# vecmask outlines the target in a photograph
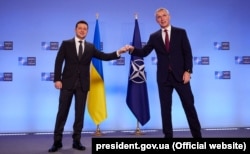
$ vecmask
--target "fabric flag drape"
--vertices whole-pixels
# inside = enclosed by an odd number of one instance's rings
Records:
[[[131,56],[130,64],[131,64],[130,68],[130,72],[128,82],[127,94],[126,101],[129,108],[132,112],[138,121],[141,125],[145,125],[149,120],[150,118],[149,105],[147,88],[146,81],[146,75],[144,63],[144,59],[140,57],[135,56]],[[135,24],[133,38],[132,45],[137,48],[142,48],[142,46],[139,27],[138,21],[139,20],[135,19]]]
[[[98,59],[93,58],[90,67],[90,90],[88,94],[88,111],[90,116],[96,125],[100,124],[103,121],[107,118],[106,99],[105,94],[104,80],[103,75],[102,61]],[[101,50],[101,46],[100,35],[98,19],[96,19],[96,22],[94,36],[94,40],[93,42],[95,46],[98,50]]]

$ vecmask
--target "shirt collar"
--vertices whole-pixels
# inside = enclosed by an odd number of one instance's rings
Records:
[[[169,33],[171,30],[171,25],[168,26],[168,27],[164,29],[162,28],[163,33],[165,30],[166,29]]]
[[[79,41],[82,41],[84,43],[85,40],[84,39],[82,40],[78,38],[75,36],[75,42],[79,43]]]

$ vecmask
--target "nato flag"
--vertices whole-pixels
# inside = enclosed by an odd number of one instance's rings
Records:
[[[146,80],[146,76],[144,62],[143,57],[131,56],[130,64],[131,64],[130,68],[130,72],[128,82],[127,94],[126,101],[129,108],[132,112],[138,121],[142,126],[146,124],[149,120],[150,118],[149,105],[147,89]],[[133,46],[138,48],[142,48],[140,33],[137,17],[135,20],[135,24],[133,38],[132,44]]]

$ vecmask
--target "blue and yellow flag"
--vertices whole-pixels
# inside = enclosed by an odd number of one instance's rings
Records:
[[[90,70],[90,90],[88,96],[88,111],[90,115],[90,116],[96,125],[98,125],[102,122],[107,118],[106,102],[105,91],[103,74],[102,61],[98,59],[93,58],[91,63]],[[93,42],[96,48],[101,51],[101,45],[100,36],[98,19],[96,19],[96,22],[94,36],[94,42]]]
[[[131,64],[130,68],[130,72],[128,81],[128,85],[126,101],[129,108],[132,112],[141,125],[145,125],[149,120],[150,118],[149,105],[147,88],[146,81],[146,75],[144,63],[144,59],[142,57],[132,56],[131,57],[130,64]],[[142,48],[139,26],[137,18],[136,17],[132,45],[137,48]]]

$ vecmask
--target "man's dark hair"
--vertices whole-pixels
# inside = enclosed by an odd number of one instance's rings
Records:
[[[77,22],[75,26],[76,29],[78,25],[79,24],[86,24],[88,28],[88,23],[86,21],[82,20],[81,20]]]

